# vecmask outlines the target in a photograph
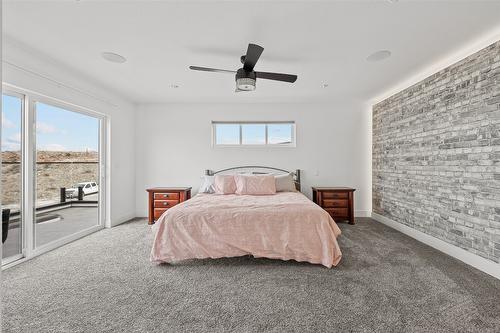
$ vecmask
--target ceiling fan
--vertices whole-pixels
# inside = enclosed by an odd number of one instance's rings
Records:
[[[194,66],[189,66],[190,70],[235,74],[236,86],[236,92],[245,91],[252,91],[256,89],[256,78],[294,83],[297,79],[297,75],[267,72],[258,72],[253,70],[264,49],[263,47],[255,44],[249,44],[246,55],[241,56],[240,60],[243,65],[244,66],[236,71]]]

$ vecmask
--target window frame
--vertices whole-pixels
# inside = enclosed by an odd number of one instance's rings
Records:
[[[211,144],[213,148],[280,148],[292,148],[296,147],[296,121],[212,121],[211,124],[212,135]],[[268,126],[276,124],[286,124],[292,126],[291,135],[291,143],[285,144],[269,144],[269,135]],[[217,125],[224,124],[239,125],[239,144],[217,144]],[[265,144],[243,144],[242,125],[265,125]]]

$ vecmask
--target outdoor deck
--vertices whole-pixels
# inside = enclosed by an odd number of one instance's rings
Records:
[[[82,206],[74,207],[68,206],[57,209],[51,209],[46,211],[42,210],[37,212],[37,218],[36,229],[36,247],[44,245],[61,238],[91,227],[97,225],[98,221],[98,208],[96,203],[91,206]],[[9,229],[8,237],[6,241],[3,245],[3,250],[2,257],[7,258],[20,253],[20,232],[19,223],[12,223]],[[97,194],[93,194],[85,197],[85,201],[97,200]]]

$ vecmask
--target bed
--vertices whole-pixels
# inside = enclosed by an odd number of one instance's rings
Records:
[[[263,196],[230,194],[226,195],[208,194],[201,193],[188,200],[169,209],[161,216],[153,227],[155,234],[150,260],[157,263],[173,263],[189,259],[233,257],[249,255],[274,259],[291,260],[323,265],[329,268],[338,264],[342,255],[337,240],[340,230],[329,214],[314,203],[301,193],[297,192],[277,192],[276,194]],[[239,167],[219,171],[211,174],[234,171],[251,167]],[[300,173],[295,172],[298,186],[300,189]],[[281,169],[267,168],[276,171]]]

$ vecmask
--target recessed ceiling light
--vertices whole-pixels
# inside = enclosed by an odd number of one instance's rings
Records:
[[[384,60],[390,57],[391,56],[391,52],[388,50],[380,50],[370,55],[365,59],[370,62],[375,62]]]
[[[324,88],[326,88],[330,85],[327,83],[323,83],[322,86]]]
[[[170,88],[177,89],[175,88],[179,88],[179,85],[175,84],[170,84]]]
[[[101,54],[104,59],[115,63],[122,63],[126,62],[127,59],[124,57],[118,54],[110,52],[102,52]]]

